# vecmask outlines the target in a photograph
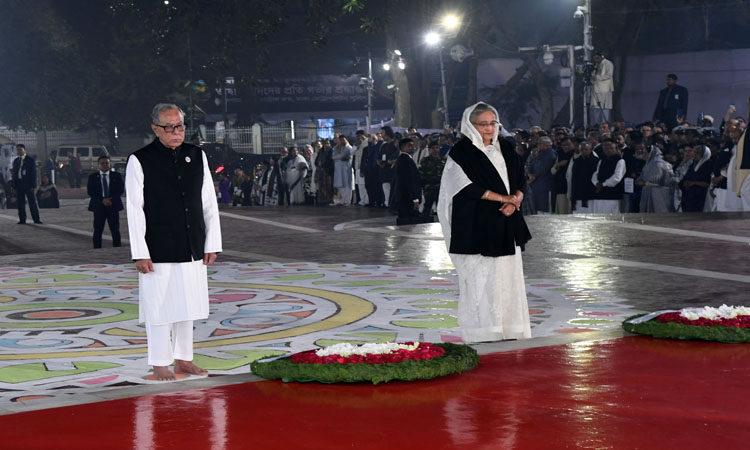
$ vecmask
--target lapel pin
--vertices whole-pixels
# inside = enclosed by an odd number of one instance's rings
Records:
[[[186,156],[185,159],[186,162],[189,163],[191,162],[191,158],[188,156]]]

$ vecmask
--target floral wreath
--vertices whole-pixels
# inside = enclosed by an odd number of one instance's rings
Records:
[[[411,342],[397,343],[392,342],[377,344],[370,343],[357,346],[345,343],[276,358],[254,361],[251,365],[251,372],[265,379],[280,379],[285,382],[305,382],[316,381],[324,383],[355,382],[369,381],[375,384],[394,380],[409,381],[420,379],[427,379],[467,371],[475,367],[480,359],[477,352],[469,346],[449,343],[435,343]]]
[[[623,322],[623,328],[628,332],[648,335],[659,338],[708,340],[729,343],[741,343],[750,342],[750,308],[742,306],[731,306],[723,305],[719,307],[685,308],[681,310],[658,311],[653,313],[636,315],[627,319]]]

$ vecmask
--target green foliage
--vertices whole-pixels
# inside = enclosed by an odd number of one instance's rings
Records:
[[[351,14],[364,9],[365,5],[363,0],[349,0],[343,5],[342,9],[347,13]]]
[[[294,363],[285,358],[263,363],[256,361],[250,364],[252,373],[266,379],[280,379],[285,382],[305,382],[316,381],[324,383],[357,382],[368,381],[374,384],[395,380],[410,381],[421,379],[429,379],[441,376],[468,371],[476,366],[480,357],[474,349],[466,345],[444,343],[435,345],[443,348],[447,351],[443,356],[426,360],[414,361],[410,360],[399,363],[383,364],[316,364]]]
[[[704,340],[721,342],[726,343],[743,343],[750,342],[750,329],[719,326],[708,327],[702,326],[685,325],[672,322],[662,323],[654,319],[642,323],[636,324],[629,323],[628,321],[646,314],[640,314],[629,318],[624,321],[622,325],[625,330],[631,333],[649,335],[658,338],[663,338],[687,340]]]

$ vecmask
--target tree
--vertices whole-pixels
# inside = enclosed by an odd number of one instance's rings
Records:
[[[77,127],[84,125],[95,101],[91,89],[95,79],[82,59],[77,34],[55,12],[49,1],[26,2],[18,0],[4,0],[0,8],[0,61],[4,67],[0,74],[0,120],[9,127],[36,130]]]

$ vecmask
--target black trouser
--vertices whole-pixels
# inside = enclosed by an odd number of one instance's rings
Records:
[[[27,217],[26,212],[26,201],[28,200],[30,213],[34,222],[40,222],[39,213],[33,188],[29,188],[25,189],[21,189],[17,190],[17,201],[19,221],[22,222],[26,222]]]
[[[367,191],[369,204],[375,206],[384,204],[384,197],[381,183],[377,172],[369,174],[365,174],[365,187]]]
[[[425,200],[423,212],[424,215],[432,215],[432,210],[433,204],[437,203],[439,194],[438,190],[434,192],[424,191],[424,196]]]
[[[121,247],[121,242],[119,218],[119,211],[111,207],[104,207],[103,209],[94,212],[94,225],[93,242],[94,248],[102,248],[102,235],[104,228],[105,222],[109,224],[109,228],[112,236],[113,243],[113,247]]]
[[[398,201],[397,204],[398,216],[397,221],[397,225],[418,223],[420,222],[418,209],[414,210],[414,202],[407,200],[405,201]]]

